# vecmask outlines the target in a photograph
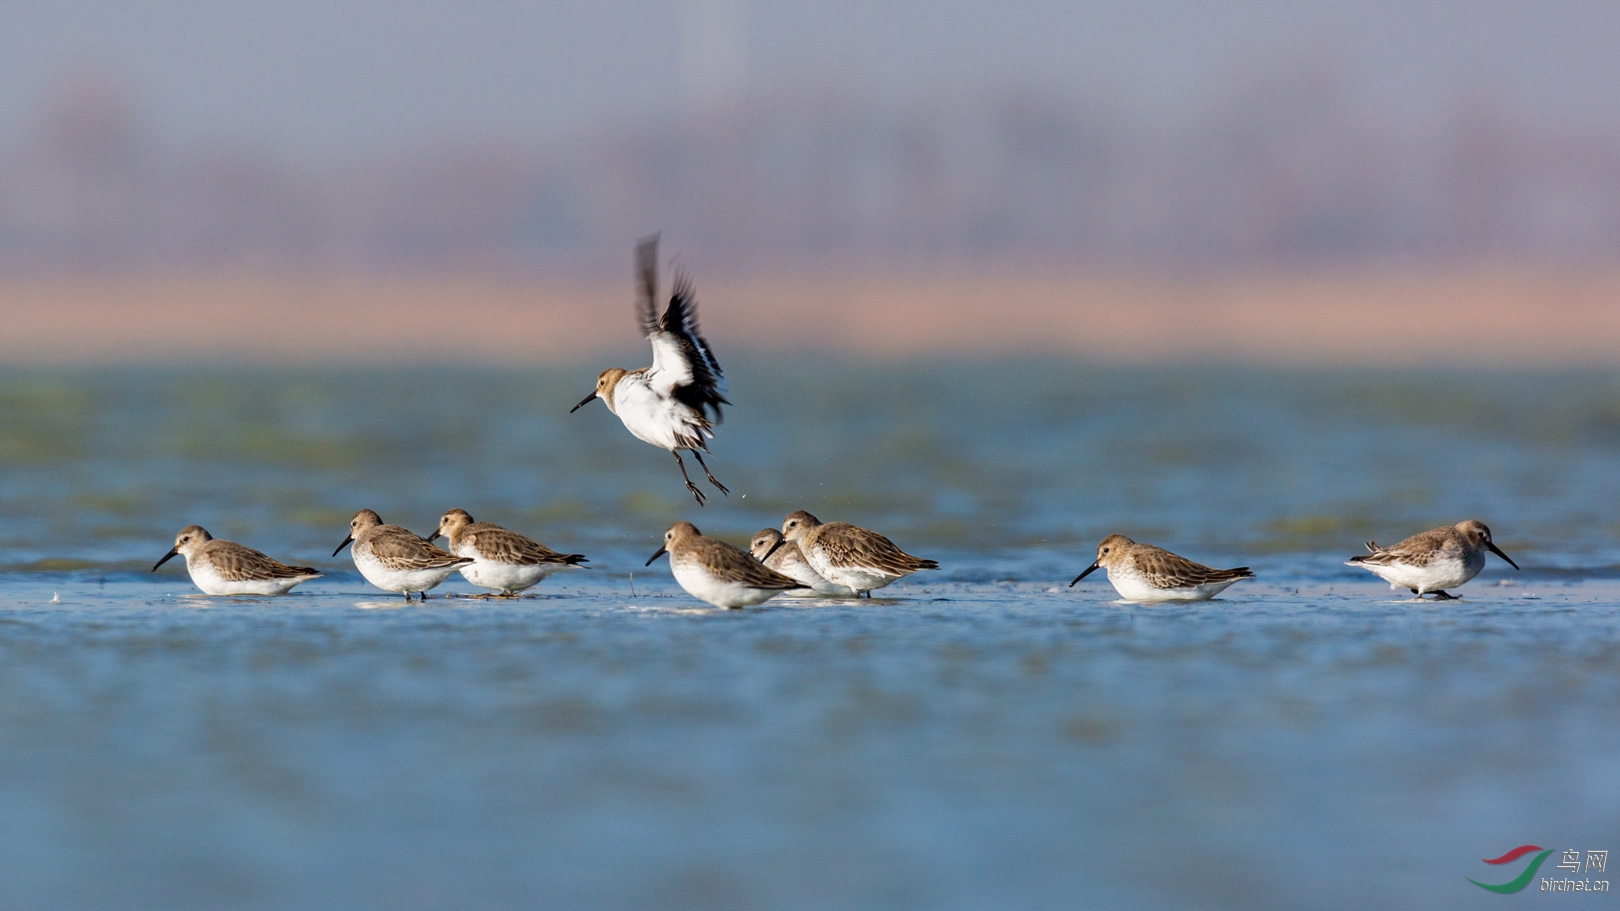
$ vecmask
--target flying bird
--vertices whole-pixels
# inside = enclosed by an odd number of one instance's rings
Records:
[[[699,329],[694,289],[687,275],[677,270],[670,298],[661,316],[657,315],[657,234],[638,242],[636,257],[640,296],[638,307],[642,329],[654,352],[652,365],[634,371],[611,367],[599,373],[594,390],[569,411],[573,413],[599,397],[636,438],[673,453],[687,487],[701,507],[706,497],[690,479],[680,454],[683,449],[693,454],[711,484],[724,495],[730,491],[713,476],[703,459],[707,438],[713,438],[713,427],[722,420],[721,405],[727,405],[723,372]]]

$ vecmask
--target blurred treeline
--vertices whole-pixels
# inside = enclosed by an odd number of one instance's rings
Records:
[[[1415,123],[1357,104],[1340,68],[1303,59],[1210,91],[1198,114],[1170,123],[1152,122],[1101,99],[1032,88],[885,100],[835,86],[748,97],[729,105],[640,123],[602,126],[541,148],[482,136],[337,160],[300,159],[245,145],[177,149],[143,118],[141,100],[104,76],[70,80],[41,102],[21,141],[0,151],[0,267],[17,272],[137,268],[391,269],[483,266],[575,270],[620,269],[630,240],[658,226],[679,233],[683,247],[702,249],[704,261],[742,268],[779,262],[884,264],[1020,259],[1120,266],[1387,259],[1452,260],[1489,257],[1600,259],[1620,251],[1620,138],[1545,126],[1482,99],[1458,101],[1446,115]]]

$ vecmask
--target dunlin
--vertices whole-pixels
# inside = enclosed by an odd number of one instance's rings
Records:
[[[647,560],[648,565],[665,553],[669,554],[672,574],[681,587],[694,597],[718,607],[735,608],[757,605],[783,592],[806,589],[807,585],[767,568],[747,553],[722,541],[705,537],[690,522],[680,521],[670,526],[664,537],[664,545]]]
[[[1518,570],[1518,565],[1493,544],[1489,527],[1476,520],[1467,520],[1452,526],[1439,527],[1410,537],[1390,547],[1382,548],[1372,541],[1365,542],[1369,553],[1352,557],[1347,564],[1367,569],[1389,582],[1392,588],[1408,588],[1414,595],[1435,594],[1438,601],[1455,599],[1445,590],[1464,584],[1478,574],[1485,565],[1485,551],[1496,554]]]
[[[804,558],[797,544],[785,541],[780,531],[769,528],[756,532],[750,543],[750,553],[768,568],[794,579],[810,587],[816,594],[851,595],[852,591],[846,587],[829,582],[813,569]]]
[[[1071,582],[1071,587],[1099,568],[1105,568],[1109,581],[1125,601],[1147,602],[1176,600],[1208,600],[1239,580],[1254,576],[1248,568],[1216,569],[1199,564],[1153,545],[1137,543],[1122,535],[1112,533],[1097,546],[1097,560]]]
[[[281,595],[302,582],[320,577],[320,572],[312,568],[286,565],[258,551],[230,541],[215,539],[200,525],[191,525],[180,531],[171,550],[151,568],[154,572],[166,562],[177,555],[183,557],[191,579],[198,589],[209,595]]]
[[[674,454],[687,488],[701,507],[706,497],[688,477],[680,451],[691,451],[711,484],[725,495],[729,490],[714,478],[703,459],[706,441],[722,418],[721,406],[730,402],[724,397],[723,372],[698,327],[697,306],[692,285],[685,275],[677,272],[672,293],[661,318],[657,314],[657,234],[638,244],[637,261],[640,290],[639,310],[644,334],[653,348],[653,364],[635,371],[610,367],[599,374],[594,391],[571,409],[571,413],[599,397],[635,437]]]
[[[400,526],[383,524],[378,514],[369,509],[361,509],[351,519],[349,536],[333,551],[333,556],[352,544],[351,553],[357,568],[371,584],[388,591],[403,593],[408,602],[413,592],[420,592],[424,601],[428,599],[427,591],[441,583],[458,567],[473,562],[473,558],[454,555],[438,548],[424,538]]]
[[[495,591],[502,597],[510,597],[535,585],[548,576],[566,568],[588,562],[582,554],[562,554],[528,538],[489,522],[476,522],[464,509],[448,510],[442,517],[436,531],[428,540],[446,536],[450,553],[475,561],[459,567],[461,574],[474,585]]]
[[[795,543],[812,569],[828,581],[852,589],[857,597],[883,587],[918,570],[939,568],[937,561],[910,556],[881,534],[844,522],[822,523],[807,511],[798,510],[785,517],[781,530],[785,542]]]

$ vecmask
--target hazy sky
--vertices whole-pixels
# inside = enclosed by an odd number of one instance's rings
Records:
[[[630,2],[538,2],[534,0],[284,0],[269,3],[201,0],[7,0],[0,12],[0,140],[15,141],[45,94],[75,73],[100,72],[126,82],[162,141],[184,145],[245,141],[316,154],[355,152],[476,135],[503,135],[540,142],[624,119],[659,115],[701,98],[720,98],[748,87],[830,82],[899,97],[944,88],[1036,85],[1111,100],[1156,116],[1184,115],[1217,85],[1286,55],[1329,55],[1342,60],[1364,102],[1406,118],[1423,118],[1460,99],[1498,101],[1521,113],[1620,133],[1620,2],[1476,0],[1365,0],[1349,4],[1300,0],[1101,0],[887,0],[634,0]]]

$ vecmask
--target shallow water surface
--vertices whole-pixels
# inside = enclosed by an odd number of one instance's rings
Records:
[[[188,371],[8,375],[0,395],[0,506],[0,869],[8,906],[23,908],[834,907],[1477,907],[1482,901],[1607,902],[1602,896],[1488,895],[1466,881],[1506,882],[1522,866],[1479,863],[1520,844],[1602,851],[1620,832],[1620,551],[1610,509],[1620,491],[1620,384],[1612,374],[1513,375],[1103,371],[1059,363],[1031,385],[1027,364],[812,368],[733,364],[736,403],[709,463],[734,492],[700,511],[685,497],[670,457],[631,440],[604,409],[568,415],[595,371],[367,374]],[[795,507],[872,526],[943,565],[860,602],[776,600],[755,611],[708,611],[644,561],[677,517],[738,542]],[[590,556],[593,568],[556,576],[521,601],[441,597],[416,605],[369,588],[335,547],[357,507],[424,531],[452,505]],[[1383,541],[1463,516],[1485,519],[1522,573],[1494,559],[1454,604],[1415,603],[1342,561],[1370,536]],[[1100,573],[1067,587],[1111,530],[1260,574],[1209,605],[1117,604]],[[177,564],[146,572],[188,522],[330,574],[281,599],[205,598],[192,592]],[[472,593],[458,578],[435,593]]]

